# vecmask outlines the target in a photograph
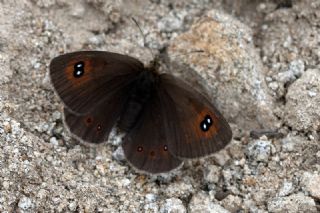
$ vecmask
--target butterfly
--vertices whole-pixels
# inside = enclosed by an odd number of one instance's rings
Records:
[[[182,164],[184,159],[197,158],[209,155],[222,149],[229,143],[232,137],[232,132],[230,126],[222,115],[204,94],[195,89],[185,82],[169,74],[160,74],[155,60],[148,67],[138,60],[129,56],[111,52],[101,51],[79,51],[58,56],[50,62],[50,78],[56,92],[64,104],[64,121],[73,136],[79,140],[95,144],[103,143],[107,140],[111,130],[115,125],[126,134],[121,145],[127,160],[133,167],[140,171],[154,174],[168,172],[177,168]]]

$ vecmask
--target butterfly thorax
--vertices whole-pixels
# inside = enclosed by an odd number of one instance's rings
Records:
[[[153,72],[149,72],[151,71],[146,69],[140,73],[131,85],[129,92],[130,94],[127,100],[123,111],[122,111],[118,125],[121,130],[127,131],[133,128],[144,109],[146,105],[152,96],[153,92],[154,92],[158,76]]]

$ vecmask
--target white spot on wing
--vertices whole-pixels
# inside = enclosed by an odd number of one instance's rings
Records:
[[[206,130],[207,128],[207,126],[204,122],[203,127],[203,129]]]

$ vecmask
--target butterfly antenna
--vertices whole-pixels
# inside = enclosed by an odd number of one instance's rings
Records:
[[[141,28],[136,19],[132,17],[133,18],[131,18],[134,23],[135,23],[139,30],[143,38],[143,46],[146,47],[146,38]],[[154,59],[155,57],[155,56],[151,50],[150,48],[147,48],[150,52],[153,57]]]

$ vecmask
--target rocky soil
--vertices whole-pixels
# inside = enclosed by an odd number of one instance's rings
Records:
[[[116,0],[18,0],[0,2],[0,212],[195,212],[320,212],[320,4],[320,0],[198,0],[148,0]],[[215,104],[228,120],[233,130],[233,140],[225,149],[208,158],[186,161],[181,169],[170,174],[155,176],[140,174],[127,164],[119,147],[119,136],[113,136],[108,143],[96,147],[84,145],[71,138],[62,121],[62,104],[54,92],[48,74],[48,65],[52,59],[60,54],[84,49],[105,50],[134,56],[147,64],[153,57],[149,50],[155,54],[162,53],[161,70],[175,75],[206,91]],[[131,16],[137,20],[145,35],[146,45],[136,25],[131,20]]]

